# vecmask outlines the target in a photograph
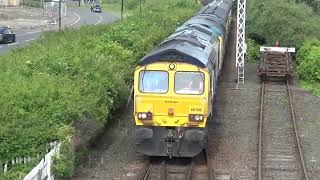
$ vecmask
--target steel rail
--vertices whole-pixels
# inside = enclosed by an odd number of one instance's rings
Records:
[[[150,158],[142,170],[141,173],[139,173],[137,180],[144,180],[151,179],[153,178],[148,176],[150,176],[150,172],[154,163]],[[160,178],[161,180],[165,180],[166,178],[167,173],[165,172],[167,171],[166,166],[166,161],[164,160],[162,160],[160,166]]]
[[[161,165],[160,169],[161,167],[160,178],[162,180],[166,180],[167,174],[167,164],[165,160],[162,161],[160,167]]]
[[[263,119],[264,103],[265,87],[265,83],[263,80],[261,83],[261,93],[260,106],[260,110],[259,127],[259,131],[258,153],[258,180],[261,180],[262,178],[262,129]]]
[[[191,180],[192,171],[194,163],[193,158],[190,163],[187,175],[185,179],[186,180]]]
[[[152,164],[151,165],[151,160],[148,160],[148,161],[142,172],[138,176],[137,180],[146,180],[148,178],[149,174]]]
[[[286,83],[288,96],[292,119],[293,124],[294,128],[294,132],[297,145],[299,152],[300,159],[301,165],[302,166],[305,180],[309,180],[307,171],[305,163],[301,146],[300,139],[298,133],[298,128],[297,128],[295,115],[292,100],[292,95],[291,91],[290,84],[289,80],[287,80],[287,85]]]
[[[208,178],[209,180],[213,180],[214,178],[214,177],[211,164],[209,157],[208,151],[205,149],[203,151],[205,158],[206,163],[208,171]]]
[[[293,130],[295,135],[295,139],[297,144],[301,166],[303,170],[304,178],[305,180],[309,180],[307,171],[304,159],[299,136],[294,110],[292,100],[292,96],[289,79],[288,81],[288,78],[286,82],[286,87],[289,103],[290,112],[292,119],[293,126]],[[262,132],[264,116],[263,114],[264,108],[265,85],[265,84],[264,80],[261,83],[261,93],[260,108],[259,127],[259,131],[258,154],[258,180],[262,180]]]

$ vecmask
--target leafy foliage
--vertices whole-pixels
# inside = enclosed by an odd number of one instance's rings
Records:
[[[169,35],[179,25],[194,13],[198,6],[190,2],[184,3],[169,0],[159,1],[151,0],[146,2],[147,7],[141,14],[136,11],[135,15],[129,17],[123,21],[109,25],[89,26],[81,27],[80,30],[68,29],[58,32],[45,33],[42,38],[35,41],[30,45],[15,50],[4,56],[0,56],[0,110],[0,163],[17,157],[28,156],[34,157],[38,153],[43,153],[47,142],[59,139],[62,143],[62,154],[55,159],[57,165],[53,168],[59,176],[70,176],[73,172],[73,166],[75,159],[72,141],[68,141],[63,137],[72,137],[74,133],[73,126],[74,122],[79,121],[96,120],[101,127],[105,126],[112,116],[112,112],[124,105],[125,101],[128,96],[128,87],[131,83],[134,68],[137,62],[149,51],[163,39]],[[27,171],[16,172],[14,167],[6,174],[7,178],[12,174],[22,174]],[[24,166],[24,170],[30,168]]]
[[[258,34],[267,39],[267,44],[273,46],[277,39],[279,40],[282,46],[292,46],[297,48],[301,47],[304,41],[312,39],[315,37],[320,37],[320,20],[319,16],[315,15],[310,7],[304,4],[298,4],[294,2],[290,1],[286,1],[270,0],[266,1],[258,0],[248,1],[248,8],[247,15],[248,13],[247,23],[246,27],[249,35],[253,33]]]
[[[304,44],[300,49],[297,56],[297,68],[296,68],[299,75],[300,79],[302,79],[301,85],[307,89],[313,91],[316,95],[320,96],[320,41],[318,40],[312,40],[304,43]]]
[[[247,61],[250,63],[254,63],[258,61],[260,57],[260,53],[259,51],[260,45],[256,43],[253,39],[248,39],[247,42]]]
[[[305,3],[309,5],[309,6],[313,8],[314,12],[319,15],[320,15],[320,1],[318,0],[294,0],[297,2],[301,3]]]

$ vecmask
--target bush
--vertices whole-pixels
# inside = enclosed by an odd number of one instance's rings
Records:
[[[301,85],[307,89],[313,91],[316,95],[320,96],[320,45],[320,41],[318,40],[312,40],[304,43],[304,44],[298,52],[297,57],[297,68],[296,68],[300,79],[302,80]]]
[[[247,62],[251,63],[255,63],[255,62],[259,61],[260,57],[260,45],[256,43],[253,39],[248,39],[247,42]]]

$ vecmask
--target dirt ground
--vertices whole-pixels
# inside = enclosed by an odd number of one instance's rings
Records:
[[[214,117],[208,122],[209,132],[209,145],[208,149],[216,176],[223,175],[229,176],[233,179],[241,179],[250,180],[256,179],[257,153],[257,134],[260,97],[260,81],[256,72],[257,65],[253,64],[246,64],[245,71],[245,84],[239,89],[235,89],[236,85],[235,80],[236,76],[235,61],[235,33],[230,36],[223,72],[222,72],[214,106]],[[134,140],[134,123],[131,113],[132,109],[129,111],[127,110],[113,120],[116,122],[121,121],[120,126],[116,123],[106,131],[100,139],[90,150],[89,154],[85,162],[77,168],[75,176],[71,179],[134,179],[135,175],[133,172],[142,167],[145,157],[136,154]],[[320,138],[320,131],[318,130],[320,126],[320,98],[313,95],[299,88],[295,79],[292,88],[292,90],[295,108],[305,156],[307,168],[311,179],[320,179]]]
[[[131,113],[133,110],[131,105],[129,110],[124,110],[117,115],[113,120],[114,122],[102,135],[97,142],[92,145],[89,149],[89,154],[86,158],[85,162],[76,169],[76,173],[72,179],[86,180],[87,179],[106,179],[110,180],[115,179],[120,179],[128,166],[133,167],[138,167],[138,163],[142,164],[143,160],[146,157],[141,156],[137,156],[135,148],[134,122]]]
[[[9,26],[11,29],[16,30],[20,30],[41,29],[48,29],[53,28],[58,25],[56,25],[52,24],[52,20],[58,20],[58,16],[56,12],[53,16],[50,15],[43,10],[38,8],[24,7],[6,7],[4,8],[0,8],[0,25],[5,26]],[[64,26],[70,24],[75,21],[77,17],[73,14],[68,12],[66,17],[62,16],[62,26]]]
[[[238,89],[236,89],[236,76],[235,59],[236,33],[230,33],[225,60],[224,65],[219,84],[214,105],[214,114],[212,120],[208,123],[209,131],[209,149],[216,176],[223,174],[230,175],[231,179],[255,179],[256,153],[256,148],[257,140],[256,135],[259,106],[259,78],[256,76],[255,65],[246,65],[245,70],[245,84]],[[232,23],[231,32],[235,30],[235,23]]]

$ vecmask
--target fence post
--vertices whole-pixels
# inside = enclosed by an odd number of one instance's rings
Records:
[[[41,180],[42,173],[42,169],[41,168],[39,169],[38,170],[37,180]]]
[[[121,20],[123,20],[123,16],[124,4],[124,0],[121,0]]]
[[[8,172],[7,171],[7,167],[8,169],[7,164],[8,166],[8,161],[5,161],[4,169],[4,173]]]
[[[48,154],[46,155],[48,155],[47,160],[46,164],[47,162],[47,169],[46,167],[47,172],[47,176],[49,180],[51,179],[51,156],[53,153],[52,152],[54,151],[52,151]]]
[[[3,171],[3,164],[0,160],[0,174],[3,173],[4,169]]]

